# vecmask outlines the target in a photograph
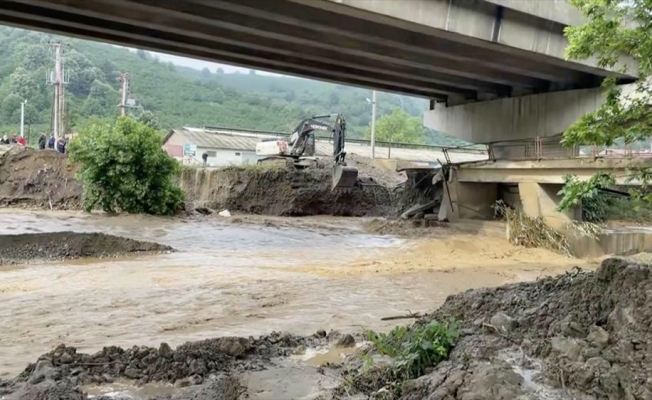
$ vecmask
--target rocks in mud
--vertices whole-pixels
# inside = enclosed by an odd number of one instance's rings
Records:
[[[48,233],[23,234],[15,235],[0,235],[0,265],[49,260],[71,259],[83,257],[107,257],[144,252],[165,252],[172,251],[171,247],[155,243],[140,241],[122,237],[100,233],[54,232]]]
[[[355,347],[356,343],[355,339],[352,335],[348,334],[346,334],[340,338],[337,342],[337,347],[345,348],[354,347]]]
[[[73,347],[60,345],[51,352],[40,357],[36,363],[30,365],[15,381],[38,384],[44,381],[64,381],[74,385],[110,382],[117,378],[127,378],[142,384],[152,381],[168,381],[180,387],[202,384],[207,377],[227,371],[238,372],[263,369],[270,358],[289,356],[299,348],[323,346],[328,343],[327,338],[303,337],[274,332],[272,334],[258,338],[225,337],[185,343],[174,350],[166,343],[162,343],[158,348],[143,346],[126,349],[114,346],[106,347],[92,355],[80,353]],[[344,337],[348,341],[356,339]]]
[[[81,389],[68,382],[57,383],[57,382],[48,381],[37,384],[26,383],[18,386],[13,392],[1,398],[4,400],[85,400],[88,398]]]
[[[497,329],[503,332],[509,332],[516,328],[517,322],[512,318],[503,312],[499,312],[492,316],[490,320],[491,325]]]

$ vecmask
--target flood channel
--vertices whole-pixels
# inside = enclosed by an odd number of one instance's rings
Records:
[[[175,346],[188,341],[220,336],[254,336],[277,331],[289,331],[296,334],[311,334],[320,329],[349,332],[367,329],[385,330],[407,321],[381,321],[383,317],[430,311],[440,305],[448,295],[468,289],[531,279],[569,269],[579,262],[541,250],[517,248],[508,244],[498,226],[483,227],[472,233],[443,232],[440,236],[407,239],[366,233],[363,227],[364,220],[339,218],[270,219],[224,218],[211,217],[191,219],[93,215],[70,212],[46,212],[2,210],[0,214],[0,234],[62,231],[101,232],[170,245],[178,251],[172,253],[118,258],[84,259],[61,262],[0,267],[0,378],[15,376],[28,364],[61,343],[78,347],[79,351],[92,353],[108,345],[128,347],[135,345],[157,346],[163,341]]]

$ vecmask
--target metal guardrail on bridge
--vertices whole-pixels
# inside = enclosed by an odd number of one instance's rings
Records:
[[[591,146],[582,146],[564,147],[561,143],[561,135],[550,137],[538,137],[531,139],[521,139],[517,140],[496,142],[488,144],[489,159],[494,160],[506,159],[509,160],[533,160],[556,159],[581,158],[617,158],[640,157],[652,157],[652,149],[649,148],[645,149],[637,148],[633,145],[627,145],[623,147]]]

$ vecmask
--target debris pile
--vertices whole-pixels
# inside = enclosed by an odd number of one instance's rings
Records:
[[[622,259],[607,259],[596,272],[573,271],[561,276],[545,278],[534,282],[509,285],[497,288],[473,290],[449,297],[443,306],[420,322],[453,317],[462,322],[461,336],[448,361],[442,362],[426,375],[400,384],[400,391],[392,394],[403,399],[477,399],[621,399],[642,400],[652,398],[652,332],[649,327],[652,322],[652,271],[649,265],[634,264]],[[366,374],[359,363],[353,371],[363,378]],[[387,392],[381,387],[375,387],[380,393]]]
[[[343,346],[355,346],[355,339],[350,335],[343,335],[335,331],[328,333],[322,330],[309,338],[274,332],[269,335],[258,338],[226,337],[186,343],[174,349],[162,342],[158,348],[143,346],[126,349],[114,346],[106,347],[94,354],[78,353],[75,347],[60,345],[50,352],[41,356],[34,364],[30,364],[19,376],[10,381],[0,382],[0,398],[13,399],[87,399],[86,395],[78,388],[83,385],[94,384],[109,384],[120,378],[132,380],[140,385],[150,382],[171,382],[178,388],[201,385],[198,390],[172,397],[181,399],[198,398],[215,399],[220,397],[194,397],[197,391],[213,390],[215,385],[221,382],[223,389],[225,382],[215,377],[265,369],[271,358],[284,357],[303,352],[308,347],[326,346],[329,342]],[[226,387],[238,388],[237,382],[231,382]],[[52,397],[52,392],[61,397]]]

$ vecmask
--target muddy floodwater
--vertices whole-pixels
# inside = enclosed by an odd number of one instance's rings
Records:
[[[185,219],[92,215],[77,213],[4,210],[0,212],[0,233],[19,233],[65,231],[101,232],[170,245],[179,251],[174,253],[123,258],[99,259],[0,267],[0,376],[13,376],[39,356],[62,342],[86,352],[94,352],[105,346],[157,345],[164,341],[174,346],[187,341],[226,335],[247,336],[279,331],[308,335],[318,330],[358,331],[365,328],[384,329],[406,321],[380,321],[385,317],[432,310],[441,304],[448,295],[470,288],[499,285],[559,272],[575,266],[578,262],[545,251],[517,248],[508,244],[499,225],[482,226],[472,232],[449,231],[424,239],[406,239],[364,233],[361,219],[313,218],[306,219],[220,218]]]

